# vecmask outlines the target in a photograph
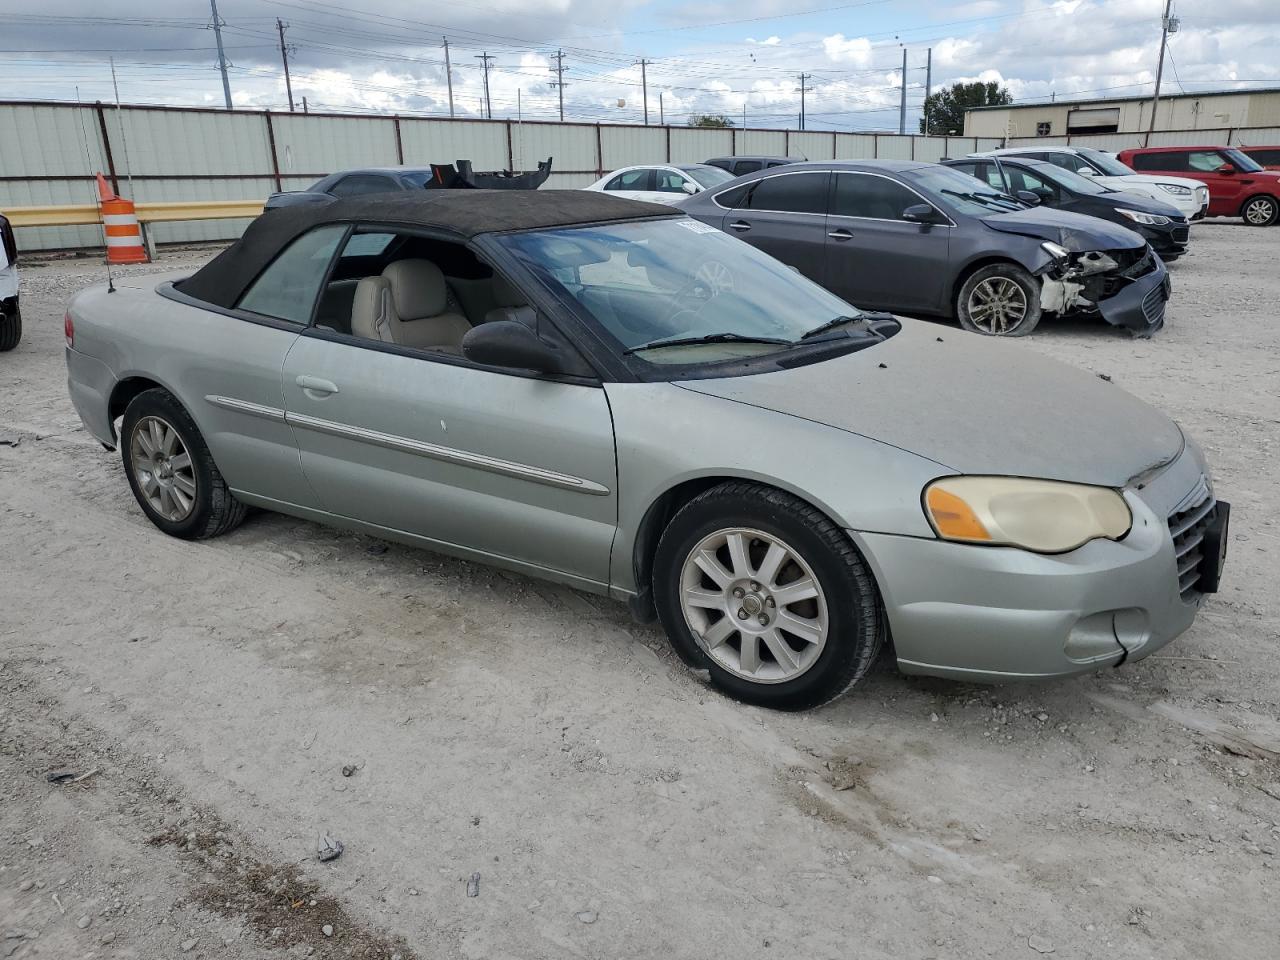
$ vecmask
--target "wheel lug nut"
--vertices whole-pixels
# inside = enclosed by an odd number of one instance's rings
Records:
[[[737,615],[740,620],[746,620],[749,615],[745,609],[738,609]]]
[[[766,605],[771,608],[776,607],[775,601],[772,597],[766,598]]]
[[[761,625],[767,625],[769,621],[767,616],[761,614],[758,619]]]
[[[737,599],[742,599],[745,594],[744,590],[740,587],[733,589],[733,596]]]
[[[759,584],[754,581],[750,583],[750,588],[752,592],[756,592],[760,590]]]

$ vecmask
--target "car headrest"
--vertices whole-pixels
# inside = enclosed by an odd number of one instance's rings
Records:
[[[383,270],[382,275],[389,283],[393,305],[397,316],[402,322],[434,316],[445,312],[447,304],[447,286],[441,270],[432,262],[421,259],[406,259],[393,262]]]
[[[514,307],[521,306],[527,303],[527,298],[504,278],[495,273],[491,282],[491,289],[495,304],[499,307]]]

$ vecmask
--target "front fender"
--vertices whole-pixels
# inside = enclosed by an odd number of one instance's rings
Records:
[[[933,538],[921,506],[921,491],[929,481],[957,471],[888,444],[802,418],[688,390],[669,383],[610,383],[605,386],[614,418],[618,461],[619,521],[612,553],[611,583],[616,591],[629,594],[638,590],[632,559],[638,534],[651,507],[673,489],[687,482],[709,478],[750,480],[782,489],[814,505],[842,527],[855,530]]]

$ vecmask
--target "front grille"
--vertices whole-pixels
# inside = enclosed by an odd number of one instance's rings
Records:
[[[1157,286],[1145,295],[1142,302],[1143,313],[1149,325],[1154,325],[1163,321],[1166,301],[1163,287]]]
[[[1196,488],[1184,502],[1184,506],[1169,516],[1168,523],[1174,546],[1176,560],[1179,593],[1185,602],[1193,602],[1199,595],[1198,584],[1203,556],[1201,548],[1207,528],[1214,519],[1216,502],[1203,476]]]

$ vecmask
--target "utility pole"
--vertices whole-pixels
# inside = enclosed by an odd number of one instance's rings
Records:
[[[309,112],[308,105],[308,101],[305,95],[302,98],[303,113],[306,114]]]
[[[813,76],[803,73],[799,75],[801,99],[798,129],[805,130],[806,110],[806,81]]]
[[[288,49],[284,39],[284,31],[288,25],[283,23],[281,19],[277,17],[277,27],[279,36],[286,87],[290,113],[295,112],[295,107],[292,93]]]
[[[1165,10],[1162,19],[1162,32],[1154,90],[1147,134],[1148,145],[1150,136],[1154,129],[1162,79],[1163,62],[1165,57],[1168,33],[1170,33],[1172,0],[1166,0]]]
[[[221,32],[221,27],[224,22],[220,18],[217,11],[216,0],[210,0],[212,15],[212,26],[215,36],[219,69],[220,69],[226,109],[231,111],[232,103],[228,75],[228,63],[224,51]]]
[[[448,89],[449,107],[449,114],[452,119],[455,115],[450,56],[449,47],[449,42],[446,37],[442,37],[445,56],[447,85]]]
[[[927,54],[926,77],[926,89],[925,98],[923,103],[924,133],[930,134],[929,119],[929,99],[931,95],[931,48],[927,48]]]
[[[899,135],[905,135],[906,131],[906,95],[907,73],[907,51],[904,45],[903,52],[903,57],[901,81]]]
[[[643,102],[644,124],[648,126],[649,122],[647,95],[647,78],[646,69],[647,65],[650,61],[642,58],[638,63],[641,68],[642,80],[642,96]]]
[[[559,118],[562,123],[564,120],[564,113],[563,92],[565,85],[563,79],[563,50],[558,50],[552,58],[556,60],[556,66],[557,80],[552,82],[552,86],[556,87],[558,91],[559,101]]]
[[[489,63],[496,58],[485,51],[480,55],[475,55],[475,58],[482,60],[483,66],[483,80],[485,115],[487,119],[492,119],[491,103],[489,85]]]
[[[660,122],[660,126],[665,126],[665,121],[663,97],[663,94],[660,90],[659,95],[659,104]]]

